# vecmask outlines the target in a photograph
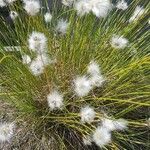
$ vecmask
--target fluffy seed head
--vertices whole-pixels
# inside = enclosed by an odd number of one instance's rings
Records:
[[[4,0],[0,0],[0,7],[2,7],[6,6],[6,2],[5,4]]]
[[[87,73],[90,75],[89,80],[90,82],[93,87],[96,87],[94,86],[99,87],[103,84],[103,83],[105,80],[101,74],[99,67],[99,66],[96,62],[92,61],[91,61],[89,65],[88,64]]]
[[[44,69],[44,65],[42,61],[41,60],[39,61],[36,57],[36,59],[32,61],[30,67],[29,66],[31,73],[32,71],[33,75],[38,76],[43,73]]]
[[[30,67],[29,67],[32,73],[36,76],[37,76],[43,73],[45,67],[49,64],[53,63],[53,61],[44,53],[42,54],[37,56],[35,60],[32,61]]]
[[[30,0],[32,1],[26,0],[28,1],[24,1],[24,8],[29,15],[33,16],[37,14],[38,12],[39,14],[40,9],[40,5],[39,1]]]
[[[137,6],[135,9],[134,13],[133,14],[129,20],[129,22],[132,22],[137,20],[144,14],[145,10],[143,7]]]
[[[51,22],[52,16],[48,11],[44,16],[45,22],[47,23]]]
[[[113,120],[107,118],[103,118],[102,121],[102,126],[108,130],[109,131],[119,130],[123,130],[127,128],[128,122],[127,121],[123,119]]]
[[[93,140],[96,144],[97,145],[101,147],[102,147],[110,143],[111,141],[111,134],[106,128],[102,127],[98,126],[100,127],[97,127],[97,128],[93,134]]]
[[[98,17],[102,17],[103,18],[107,16],[108,12],[112,9],[112,5],[110,1],[111,0],[90,0],[89,3],[92,9],[93,14],[94,14]]]
[[[109,131],[114,131],[116,128],[113,120],[107,118],[103,118],[102,121],[102,126]]]
[[[84,106],[86,107],[81,108],[80,115],[82,124],[83,123],[90,123],[94,120],[95,116],[95,112],[93,108],[88,106]]]
[[[31,59],[29,55],[24,55],[23,54],[22,59],[23,64],[27,64],[31,63]]]
[[[47,99],[48,105],[51,110],[60,109],[62,108],[63,104],[63,95],[58,92],[59,91],[54,90],[54,91],[50,93],[47,97]]]
[[[125,38],[123,36],[113,35],[112,39],[111,40],[111,46],[114,48],[119,49],[123,49],[127,46],[129,41]]]
[[[12,137],[14,133],[14,131],[15,125],[12,123],[0,123],[0,142],[2,142],[9,141]]]
[[[57,24],[56,28],[57,32],[62,33],[60,34],[64,34],[68,31],[67,30],[69,23],[66,21],[68,20],[60,19]]]
[[[82,77],[78,77],[75,79],[74,79],[73,83],[74,81],[74,90],[77,96],[82,97],[88,95],[88,94],[92,88],[91,84],[87,77],[85,76],[80,76]]]
[[[101,87],[103,84],[105,80],[103,76],[99,74],[94,74],[96,75],[91,76],[89,79],[90,82],[92,87]]]
[[[99,66],[95,61],[91,61],[87,68],[87,73],[90,73],[88,74],[93,75],[100,74],[100,71]]]
[[[33,51],[39,53],[43,53],[47,47],[47,39],[43,33],[37,32],[32,32],[32,33],[29,37],[28,41],[29,45],[29,48]]]
[[[72,6],[75,0],[62,0],[62,4],[66,6],[70,6],[68,7]]]
[[[123,119],[119,119],[115,121],[114,122],[116,130],[122,130],[126,129],[128,124],[127,120]]]
[[[78,0],[75,4],[75,8],[77,11],[78,15],[82,16],[90,12],[91,10],[91,6],[88,1],[89,0]]]
[[[11,4],[17,0],[5,0],[6,3]]]
[[[18,17],[18,13],[14,11],[11,11],[10,14],[11,19],[14,20]]]
[[[118,2],[116,6],[116,8],[120,9],[125,10],[128,8],[127,2],[125,0],[122,0],[118,1]]]

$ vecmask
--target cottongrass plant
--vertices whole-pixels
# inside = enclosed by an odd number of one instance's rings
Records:
[[[11,141],[9,140],[13,137],[14,133],[15,126],[14,123],[0,123],[0,142]]]
[[[82,150],[111,149],[148,149],[149,145],[148,131],[149,127],[148,123],[150,102],[149,73],[150,58],[149,55],[149,20],[148,15],[150,4],[148,0],[133,0],[130,4],[123,0],[119,0],[114,3],[109,0],[77,0],[71,1],[63,0],[61,8],[56,6],[61,2],[56,0],[52,5],[50,11],[47,6],[42,7],[39,1],[29,0],[22,3],[15,1],[6,4],[6,1],[0,1],[1,6],[8,5],[11,11],[10,15],[14,22],[14,29],[7,25],[3,19],[1,19],[2,35],[0,46],[0,86],[1,90],[0,97],[1,103],[10,103],[14,109],[13,113],[13,117],[2,119],[0,126],[0,142],[4,145],[3,150],[8,143],[11,148],[19,147],[22,149],[53,149]],[[4,45],[11,46],[11,51],[6,50]],[[5,123],[13,120],[14,124]],[[16,12],[17,16],[13,16],[12,12]]]

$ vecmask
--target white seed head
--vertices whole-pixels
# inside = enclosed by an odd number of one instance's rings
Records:
[[[91,61],[87,68],[87,73],[89,73],[91,75],[95,75],[100,74],[100,71],[99,66],[95,61]]]
[[[90,91],[92,88],[91,84],[87,77],[85,76],[80,76],[82,77],[78,77],[75,79],[74,79],[73,83],[74,81],[74,90],[77,96],[81,97],[86,96],[87,96]]]
[[[31,72],[34,74],[32,75],[38,76],[42,74],[44,70],[44,65],[42,61],[40,59],[40,61],[37,59],[36,59],[32,61],[29,67]]]
[[[93,140],[96,144],[97,145],[101,147],[103,147],[111,142],[111,134],[106,128],[102,127],[98,126],[100,127],[96,127],[98,128],[94,131],[93,136]]]
[[[68,20],[60,19],[57,24],[56,28],[57,32],[62,33],[60,34],[65,34],[67,31],[67,27],[68,29],[69,23],[66,21]]]
[[[103,84],[103,83],[105,80],[103,76],[102,76],[100,71],[99,66],[95,61],[91,61],[89,65],[88,64],[87,73],[90,75],[89,80],[90,82],[93,87],[96,87],[94,86],[99,87]]]
[[[47,40],[46,36],[42,33],[38,32],[32,32],[32,33],[29,37],[28,41],[29,45],[29,47],[31,50],[40,54],[44,52],[47,47]]]
[[[51,22],[52,16],[51,14],[47,12],[44,16],[45,22],[47,23]]]
[[[95,112],[93,108],[88,106],[84,106],[86,107],[81,108],[80,115],[82,124],[83,123],[90,123],[94,121],[95,116]]]
[[[63,95],[58,92],[59,91],[54,90],[54,91],[50,93],[47,97],[47,99],[48,105],[51,110],[60,109],[62,108],[63,104]]]
[[[18,17],[18,13],[14,11],[11,11],[10,14],[11,19],[14,20]]]
[[[29,67],[32,73],[36,76],[37,76],[43,73],[45,67],[50,64],[53,63],[53,60],[52,60],[47,56],[48,55],[44,53],[40,55],[37,55],[36,59],[31,62],[30,67]]]
[[[128,45],[129,41],[125,38],[123,36],[113,35],[113,37],[111,39],[111,46],[114,48],[119,49],[123,49]]]
[[[5,0],[6,3],[11,4],[17,0]]]
[[[98,17],[102,17],[103,18],[107,16],[109,12],[112,8],[112,4],[111,4],[110,0],[90,0],[89,3],[92,8],[92,10],[93,14],[94,14]]]
[[[27,64],[31,63],[31,59],[29,55],[24,55],[23,54],[22,59],[23,64]]]
[[[145,10],[143,7],[137,6],[135,9],[134,13],[133,14],[129,20],[130,23],[137,20],[144,14]]]
[[[78,15],[82,16],[90,12],[91,10],[91,6],[88,1],[89,0],[78,0],[75,4],[75,8],[77,11]]]
[[[72,6],[75,1],[76,0],[62,0],[62,4],[66,6],[70,6],[68,7]]]
[[[102,121],[102,126],[108,130],[109,131],[119,130],[123,130],[127,128],[128,122],[127,121],[123,119],[113,120],[107,118],[103,118]]]
[[[128,5],[126,1],[125,0],[122,0],[118,1],[118,2],[116,6],[116,8],[123,10],[126,10],[128,7]]]
[[[108,130],[108,131],[112,131],[116,130],[116,128],[113,120],[107,118],[103,118],[102,121],[102,126]]]
[[[105,80],[103,76],[99,74],[94,74],[96,75],[91,76],[89,79],[90,82],[93,87],[101,87],[103,84]]]
[[[0,123],[0,142],[2,142],[11,141],[9,140],[13,137],[15,125],[12,123]]]
[[[7,4],[3,1],[5,0],[0,0],[0,7],[5,7],[6,5]]]
[[[114,122],[116,130],[122,130],[126,129],[128,124],[127,120],[123,119],[119,119],[115,121]]]
[[[90,12],[91,11],[98,17],[106,17],[108,13],[112,8],[112,4],[111,4],[110,0],[80,0],[76,2],[75,5],[75,9],[76,9],[78,14],[81,16]]]
[[[33,0],[29,1],[29,0],[26,1],[24,0],[24,8],[29,15],[33,16],[37,14],[38,12],[39,14],[40,9],[40,5],[39,1],[35,1]]]

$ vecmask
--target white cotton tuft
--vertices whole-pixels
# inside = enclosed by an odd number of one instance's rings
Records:
[[[47,99],[48,105],[51,110],[60,109],[62,109],[63,103],[63,95],[58,92],[59,91],[54,90],[54,91],[50,93],[47,97]]]
[[[100,74],[100,71],[99,66],[95,61],[91,61],[87,68],[87,73],[92,74],[90,75]]]
[[[92,139],[90,135],[87,135],[83,137],[83,141],[84,145],[92,145]]]
[[[52,18],[52,16],[48,11],[44,16],[45,22],[47,23],[51,22]]]
[[[15,125],[12,123],[0,123],[0,142],[2,142],[11,141],[9,140],[13,137]]]
[[[119,119],[115,121],[114,122],[116,130],[122,130],[126,129],[128,124],[127,120],[123,119]]]
[[[78,15],[82,16],[90,12],[92,8],[91,9],[91,5],[90,5],[88,0],[78,0],[75,4],[75,8],[77,11]]]
[[[126,10],[128,7],[128,5],[126,1],[125,0],[122,0],[118,1],[118,2],[116,6],[116,8],[123,10]]]
[[[88,106],[84,106],[86,107],[81,108],[80,112],[81,122],[84,123],[90,123],[94,121],[95,115],[96,114],[93,108]]]
[[[49,64],[53,63],[53,61],[44,53],[42,54],[37,56],[36,59],[31,62],[30,67],[29,67],[32,73],[36,76],[38,76],[43,73],[45,67]]]
[[[40,5],[39,1],[32,1],[34,0],[30,1],[28,0],[26,1],[24,0],[24,8],[29,15],[33,16],[37,14],[38,12],[39,14],[40,9]]]
[[[98,17],[102,17],[103,18],[107,16],[108,12],[112,9],[112,5],[110,1],[111,0],[89,0],[89,3],[92,8],[92,10],[93,14],[94,14]]]
[[[81,16],[86,14],[90,12],[91,11],[98,17],[106,17],[108,13],[111,9],[112,8],[112,4],[111,4],[110,0],[80,0],[76,2],[75,5],[75,9],[76,9],[78,14]]]
[[[24,55],[23,54],[22,59],[23,64],[27,64],[31,63],[31,59],[29,55]]]
[[[14,20],[18,17],[18,13],[14,11],[11,11],[10,14],[11,19]]]
[[[75,1],[76,0],[62,0],[62,4],[66,6],[70,6],[68,7],[72,6]]]
[[[68,20],[60,19],[57,24],[56,28],[57,32],[62,33],[60,34],[64,34],[68,31],[67,30],[69,23],[66,21]]]
[[[43,73],[44,69],[44,66],[43,62],[38,60],[39,59],[36,59],[32,61],[30,67],[29,65],[30,71],[34,74],[32,75],[38,76]]]
[[[108,130],[109,131],[119,130],[123,130],[127,128],[128,122],[124,119],[112,120],[107,118],[103,118],[102,121],[102,126]]]
[[[92,88],[91,84],[87,77],[85,76],[80,76],[82,77],[78,77],[75,79],[74,79],[73,83],[74,81],[74,90],[77,96],[81,97],[86,96],[87,96],[90,91]]]
[[[106,128],[108,131],[112,131],[116,130],[116,128],[113,120],[107,118],[103,118],[102,121],[102,127]]]
[[[33,51],[39,53],[39,54],[44,52],[47,47],[47,40],[46,36],[42,33],[38,32],[32,32],[32,33],[29,37],[28,41],[29,45],[29,48]]]
[[[3,1],[5,0],[0,0],[0,7],[5,7],[6,5],[7,4]]]
[[[143,7],[137,6],[135,9],[134,13],[133,14],[129,20],[130,23],[137,20],[144,14],[145,10]]]
[[[49,56],[45,53],[42,54],[37,56],[37,59],[43,62],[44,65],[46,66],[54,62],[53,61],[53,60],[49,58]]]
[[[119,49],[123,49],[128,45],[129,41],[125,38],[123,36],[113,35],[113,37],[111,39],[111,46],[114,48]]]
[[[96,74],[92,76],[89,78],[89,80],[91,84],[91,86],[96,87],[101,87],[103,84],[105,80],[103,76],[100,74]]]
[[[103,76],[102,76],[100,71],[99,66],[95,61],[91,61],[89,65],[88,64],[87,73],[90,75],[89,80],[90,82],[93,87],[96,87],[94,86],[99,87],[103,84],[103,83],[105,80]]]
[[[111,134],[106,128],[102,127],[98,126],[100,127],[96,127],[98,128],[94,131],[93,136],[93,140],[96,144],[97,145],[101,147],[103,147],[111,142]]]
[[[6,3],[11,4],[17,0],[5,0]]]

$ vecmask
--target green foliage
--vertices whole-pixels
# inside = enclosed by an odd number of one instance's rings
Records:
[[[92,132],[103,115],[103,111],[115,118],[123,118],[127,119],[129,123],[129,129],[125,132],[114,132],[112,143],[108,145],[105,149],[145,149],[149,147],[148,140],[148,128],[146,122],[149,117],[150,97],[150,87],[149,83],[150,79],[149,75],[150,71],[149,42],[148,43],[149,36],[148,13],[150,3],[144,0],[147,11],[140,19],[132,23],[127,23],[139,1],[134,0],[126,11],[112,10],[106,18],[100,20],[91,14],[81,17],[77,16],[75,10],[64,7],[60,10],[56,12],[56,7],[52,12],[53,18],[51,23],[45,24],[42,13],[34,17],[22,15],[26,17],[20,17],[15,20],[15,31],[3,25],[4,33],[7,29],[7,36],[4,34],[0,47],[0,86],[4,89],[0,94],[0,100],[10,102],[17,110],[15,114],[16,122],[27,122],[27,126],[26,131],[33,129],[40,141],[43,136],[47,138],[53,137],[58,146],[58,149],[86,149],[81,141],[82,137]],[[56,58],[58,63],[50,65],[45,69],[43,74],[37,77],[32,74],[28,68],[28,66],[23,64],[20,56],[25,53],[34,58],[34,54],[29,50],[27,40],[32,31],[36,31],[44,33],[48,40],[48,54]],[[87,66],[92,59],[96,60],[100,65],[102,73],[106,79],[105,84],[100,88],[96,88],[87,96],[83,98],[79,98],[74,95],[71,85],[73,80],[76,75],[85,74]],[[57,110],[53,112],[49,111],[46,98],[49,93],[56,85],[64,95],[64,104],[65,106],[63,110]],[[79,115],[80,108],[86,104],[94,106],[97,113],[94,123],[90,124],[81,124]],[[119,34],[129,39],[129,46],[122,50],[112,48],[110,44],[110,40],[113,34]],[[69,27],[67,33],[63,35],[58,34],[55,30],[56,23],[59,18],[66,18],[69,22]],[[3,43],[19,45],[22,47],[22,51],[6,52],[4,49]],[[11,9],[16,9],[23,13],[25,12],[20,6],[16,6]],[[40,144],[35,140],[36,145]],[[13,39],[8,38],[9,36]]]

